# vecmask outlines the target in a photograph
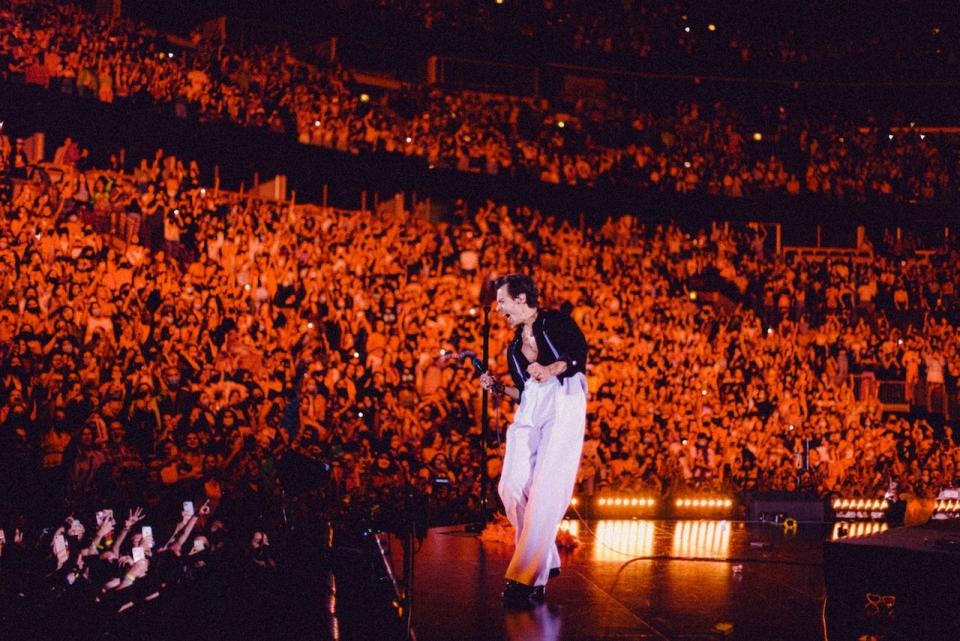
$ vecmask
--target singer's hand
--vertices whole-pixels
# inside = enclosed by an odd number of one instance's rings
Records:
[[[544,382],[553,376],[553,375],[549,368],[541,365],[535,362],[528,365],[527,371],[533,379],[539,382]]]
[[[488,372],[484,372],[480,377],[480,383],[483,389],[489,391],[493,390],[497,382],[497,378]]]

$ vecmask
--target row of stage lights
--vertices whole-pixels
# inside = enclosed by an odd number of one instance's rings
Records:
[[[937,499],[935,506],[935,512],[949,514],[960,514],[960,500],[941,500]]]
[[[875,521],[861,521],[857,522],[838,522],[834,523],[831,540],[837,540],[847,538],[854,538],[872,535],[887,531],[889,528],[888,523]]]
[[[602,497],[596,500],[597,507],[654,507],[658,504],[655,498],[632,497]],[[705,498],[703,499],[677,499],[674,504],[676,508],[733,508],[733,499]],[[569,504],[573,507],[578,507],[581,502],[579,498],[574,497]]]
[[[888,510],[890,505],[888,500],[853,499],[834,499],[832,506],[835,511],[869,511],[876,512]]]
[[[655,517],[661,512],[666,512],[679,517],[687,514],[701,518],[727,518],[736,503],[733,499],[720,497],[687,497],[665,502],[658,498],[646,496],[614,496],[597,497],[592,499],[584,497],[573,497],[570,502],[571,518],[577,509],[585,509],[586,518],[599,517]]]
[[[675,506],[679,508],[686,508],[729,509],[734,505],[732,499],[712,499],[676,499]]]
[[[642,498],[634,497],[630,498],[618,497],[602,497],[597,500],[597,506],[602,507],[655,507],[657,502],[654,498]],[[574,498],[571,504],[577,506],[578,499]]]

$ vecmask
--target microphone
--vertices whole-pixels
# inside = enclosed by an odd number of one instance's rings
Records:
[[[481,306],[488,307],[496,301],[497,297],[497,292],[495,287],[496,277],[494,272],[490,272],[484,279],[480,293],[480,301]]]
[[[482,375],[487,372],[487,370],[484,365],[478,357],[474,355],[469,357],[472,365],[477,375]]]
[[[441,362],[455,358],[460,360],[469,359],[470,362],[477,376],[481,376],[490,371],[484,365],[476,353],[470,350],[465,350],[459,353],[452,353],[441,356]],[[495,381],[492,391],[496,393],[502,393],[504,388],[500,381]]]

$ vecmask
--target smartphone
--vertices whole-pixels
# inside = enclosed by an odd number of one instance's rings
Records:
[[[195,514],[194,505],[192,501],[183,501],[183,511],[189,515],[189,516],[193,516]]]
[[[193,546],[192,548],[194,552],[202,552],[205,548],[203,540],[198,538],[199,539],[194,539]]]
[[[66,542],[63,533],[57,533],[53,538],[53,550],[55,554],[58,558],[67,554]]]
[[[150,526],[142,526],[141,532],[144,542],[148,547],[152,547],[153,538],[152,527]],[[149,541],[149,543],[145,542]]]
[[[0,545],[6,544],[6,540],[4,530],[0,528]]]
[[[141,561],[145,559],[145,553],[143,547],[133,547],[132,550],[132,558],[135,563]]]

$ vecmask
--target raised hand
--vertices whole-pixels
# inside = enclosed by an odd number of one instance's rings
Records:
[[[146,515],[143,511],[142,507],[137,507],[136,510],[132,510],[128,511],[128,516],[125,522],[125,529],[129,530],[131,528],[138,522],[144,519]]]
[[[497,380],[493,375],[488,372],[484,372],[480,377],[480,383],[482,388],[488,391],[491,391],[495,388]]]

